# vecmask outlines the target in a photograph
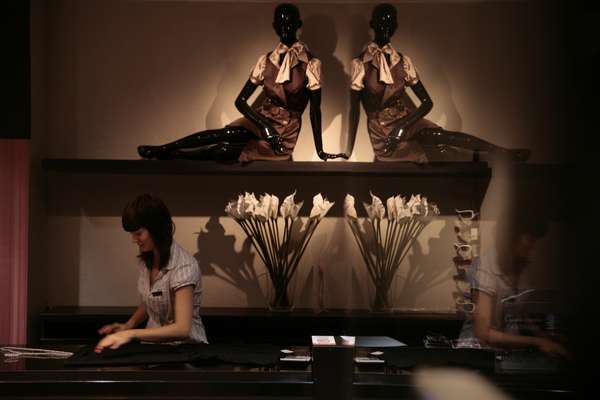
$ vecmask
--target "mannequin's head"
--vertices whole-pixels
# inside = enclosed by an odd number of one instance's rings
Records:
[[[290,46],[297,41],[296,34],[298,29],[302,26],[302,22],[300,18],[300,14],[298,9],[294,4],[284,3],[277,6],[274,12],[273,27],[283,44]]]
[[[390,42],[390,40],[397,28],[397,13],[395,7],[389,4],[378,4],[373,10],[370,25],[374,32],[375,37],[374,40],[380,47]]]

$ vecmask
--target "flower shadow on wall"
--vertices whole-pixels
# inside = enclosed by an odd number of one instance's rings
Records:
[[[387,210],[380,198],[371,193],[372,203],[364,203],[365,210],[368,214],[366,218],[359,218],[355,206],[355,201],[353,195],[347,194],[344,203],[344,214],[353,234],[375,291],[374,297],[371,304],[371,309],[375,311],[384,311],[393,309],[393,294],[396,283],[397,274],[404,258],[412,247],[417,244],[416,240],[423,230],[439,213],[439,209],[435,204],[428,202],[426,197],[412,195],[409,201],[399,195],[388,198],[386,202]],[[409,271],[405,287],[421,282],[413,279],[423,276],[423,272],[413,265]]]
[[[404,309],[415,309],[418,296],[422,295],[433,288],[452,279],[454,271],[450,265],[442,262],[428,262],[427,256],[438,253],[443,253],[447,251],[448,243],[452,238],[452,231],[451,226],[447,223],[445,223],[438,237],[432,238],[428,240],[429,253],[425,254],[420,243],[416,240],[412,248],[412,253],[408,258],[408,270],[405,277],[402,280],[402,286],[397,295],[397,303],[399,308]]]
[[[342,239],[347,228],[345,222],[332,217],[328,222],[327,229],[321,229],[315,233],[311,241],[310,252],[305,259],[303,270],[305,276],[295,278],[300,282],[303,278],[303,286],[296,296],[298,306],[311,308],[317,312],[322,312],[332,309],[348,309],[350,300],[348,282],[350,282],[350,273],[345,258],[345,244]]]
[[[239,252],[235,250],[236,237],[232,235],[226,235],[223,227],[218,221],[218,217],[211,216],[204,229],[198,232],[197,245],[198,251],[194,256],[197,260],[203,276],[214,276],[228,283],[244,293],[248,307],[262,307],[265,302],[265,297],[260,287],[257,273],[253,266],[255,254],[251,252],[251,240],[246,237]]]

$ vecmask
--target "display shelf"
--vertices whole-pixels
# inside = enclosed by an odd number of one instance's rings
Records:
[[[491,169],[486,162],[441,162],[422,164],[407,162],[384,163],[380,162],[347,162],[261,161],[244,164],[226,164],[209,161],[165,160],[73,159],[46,159],[42,161],[42,168],[53,177],[68,175],[69,185],[77,180],[89,182],[97,177],[104,183],[109,176],[115,182],[122,177],[136,177],[140,179],[161,179],[166,189],[168,180],[204,177],[205,179],[232,182],[226,186],[234,195],[236,191],[255,191],[268,190],[281,195],[277,190],[290,190],[308,188],[326,193],[337,201],[341,201],[347,191],[360,197],[367,196],[370,190],[384,198],[395,194],[409,195],[413,193],[422,193],[439,204],[443,214],[452,214],[455,208],[480,208],[491,178]],[[265,188],[262,177],[269,177],[269,185]]]
[[[209,161],[169,160],[137,160],[115,159],[44,159],[41,164],[46,171],[77,173],[143,174],[159,174],[210,175],[214,174],[227,175],[295,175],[316,174],[324,176],[333,175],[337,176],[344,175],[356,176],[373,175],[407,175],[430,176],[453,176],[476,177],[489,180],[491,176],[491,171],[486,162],[440,162],[424,164],[418,164],[410,162],[379,163],[373,162],[353,162],[259,161],[245,164],[239,163],[228,164]]]

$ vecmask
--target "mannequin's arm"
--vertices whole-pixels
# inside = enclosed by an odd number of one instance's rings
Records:
[[[310,117],[314,140],[317,153],[320,158],[325,161],[328,159],[333,159],[339,157],[347,158],[345,154],[330,154],[323,151],[322,136],[322,130],[321,111],[320,107],[321,103],[321,89],[310,91]]]
[[[258,126],[264,137],[270,144],[276,154],[284,154],[284,151],[280,136],[267,119],[252,109],[248,104],[248,100],[253,94],[257,87],[251,80],[248,80],[235,100],[235,106],[242,114],[256,125]]]
[[[360,119],[360,92],[355,90],[350,90],[350,99],[349,122],[348,140],[346,150],[345,154],[348,159],[351,156],[355,143],[357,131]]]
[[[422,118],[426,115],[431,111],[433,107],[433,103],[431,98],[420,80],[418,82],[410,87],[417,97],[421,103],[417,109],[406,117],[402,124],[404,129],[408,128],[418,120]]]
[[[403,134],[406,129],[429,113],[433,107],[433,104],[431,98],[420,80],[410,87],[420,101],[419,107],[411,113],[402,119],[397,132],[389,136],[386,141],[386,152],[393,152],[400,141],[403,140]]]

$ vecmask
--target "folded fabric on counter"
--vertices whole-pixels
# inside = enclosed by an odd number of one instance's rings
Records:
[[[173,363],[193,363],[201,364],[222,362],[226,363],[265,366],[271,366],[276,364],[280,353],[277,347],[269,345],[231,345],[221,344],[217,345],[205,344],[156,344],[133,342],[114,350],[105,348],[100,354],[94,351],[95,345],[85,346],[65,361],[64,365],[68,367],[89,366],[118,366]]]
[[[386,362],[387,366],[402,369],[408,369],[420,366],[454,366],[469,367],[478,369],[493,370],[495,363],[495,353],[489,350],[479,349],[428,348],[418,347],[399,347],[393,348],[385,349],[383,356]]]
[[[199,364],[204,362],[213,360],[233,364],[253,365],[262,366],[273,366],[277,363],[281,354],[279,348],[271,345],[263,344],[244,345],[238,344],[233,345],[225,344],[216,344],[212,345],[195,345],[194,349],[190,353],[190,358],[189,362],[193,364]]]

